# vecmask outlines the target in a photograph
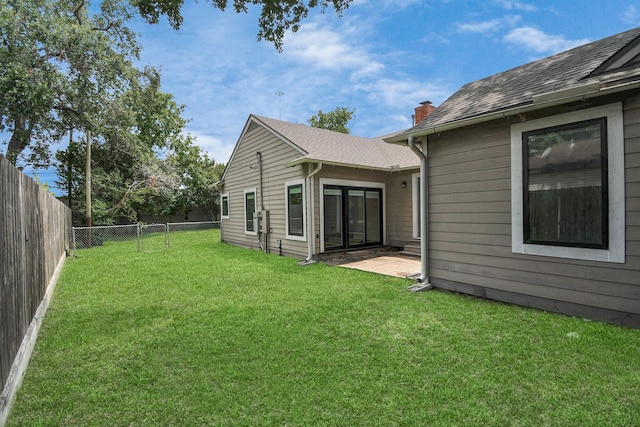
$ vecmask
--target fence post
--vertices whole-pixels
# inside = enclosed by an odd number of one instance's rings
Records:
[[[169,249],[170,245],[170,234],[169,230],[170,226],[168,221],[166,224],[166,230],[165,228],[166,234],[166,248]]]
[[[77,257],[76,238],[76,232],[75,227],[72,227],[72,231],[73,249],[73,255],[76,259]]]
[[[137,235],[138,252],[140,252],[142,251],[141,234],[141,230],[140,223],[137,223],[136,229]]]

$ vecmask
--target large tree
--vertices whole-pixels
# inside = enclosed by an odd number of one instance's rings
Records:
[[[118,216],[126,216],[133,220],[137,219],[140,213],[157,214],[169,213],[181,183],[180,172],[166,159],[181,152],[198,149],[189,135],[183,132],[187,121],[181,117],[185,107],[175,103],[173,96],[160,90],[160,78],[156,70],[147,68],[139,77],[128,91],[122,94],[117,102],[105,105],[101,115],[103,121],[94,124],[97,131],[91,139],[92,151],[91,161],[92,175],[92,197],[94,205],[91,213],[95,223],[108,223]],[[67,148],[59,151],[56,156],[58,172],[58,186],[67,190],[70,206],[86,215],[84,161],[87,151],[85,135],[81,135],[82,140],[72,139]]]
[[[347,126],[348,122],[352,119],[355,113],[355,110],[350,110],[345,107],[338,107],[334,110],[326,113],[321,110],[319,110],[317,114],[308,119],[308,123],[313,127],[331,130],[342,133],[349,134],[350,130]]]
[[[160,91],[160,74],[151,67],[140,69],[136,66],[140,49],[135,34],[127,25],[138,14],[153,24],[165,15],[176,30],[182,23],[181,9],[185,0],[13,0],[5,0],[0,4],[0,131],[9,135],[7,157],[13,162],[28,163],[40,168],[50,165],[51,148],[68,137],[70,144],[56,155],[59,166],[59,185],[67,190],[71,205],[83,210],[84,174],[80,171],[87,150],[86,135],[91,135],[94,202],[92,210],[100,209],[104,221],[108,223],[114,216],[123,214],[135,219],[139,213],[166,213],[177,210],[187,212],[197,204],[218,199],[214,184],[224,167],[210,159],[195,146],[190,136],[183,134],[186,122],[182,117],[184,107],[176,104],[172,95]],[[320,7],[324,11],[332,5],[339,16],[352,0],[233,0],[233,9],[238,13],[247,12],[249,7],[261,7],[258,38],[270,41],[280,50],[285,32],[297,30],[312,8]],[[227,0],[210,0],[213,7],[225,11]]]
[[[132,63],[138,58],[139,48],[134,34],[126,25],[136,11],[131,6],[119,0],[103,0],[98,7],[90,7],[89,1],[75,0],[10,0],[0,3],[0,62],[4,68],[0,73],[0,129],[10,134],[6,155],[13,163],[29,147],[32,155],[22,160],[40,167],[48,165],[51,145],[59,142],[70,129],[85,131],[94,128],[107,104],[113,104],[126,92],[139,73]]]
[[[95,128],[97,122],[104,121],[100,116],[106,104],[114,104],[129,87],[139,71],[132,64],[138,59],[139,47],[134,33],[127,25],[137,13],[153,24],[165,15],[176,30],[182,23],[181,10],[184,0],[34,0],[6,0],[0,3],[0,63],[4,67],[0,72],[0,130],[10,134],[6,156],[14,163],[30,149],[31,155],[21,162],[44,167],[49,164],[50,146],[60,142],[69,130],[100,132]],[[251,6],[261,7],[258,38],[272,42],[280,51],[285,31],[296,31],[311,9],[318,7],[323,11],[332,6],[340,16],[352,0],[234,0],[232,6],[236,13],[247,12]],[[211,0],[212,6],[223,11],[227,8],[227,0]]]
[[[282,49],[284,35],[287,30],[295,32],[299,29],[301,21],[308,16],[309,10],[319,6],[324,13],[331,5],[339,17],[347,9],[352,0],[282,0],[278,1],[268,0],[233,0],[233,8],[236,13],[246,13],[251,6],[261,7],[261,13],[258,24],[259,28],[257,36],[258,40],[265,40],[273,43],[278,51]],[[179,29],[183,21],[181,10],[185,0],[133,0],[142,17],[151,23],[157,23],[161,16],[165,16],[173,27]],[[225,0],[209,0],[213,7],[225,11],[229,2]]]

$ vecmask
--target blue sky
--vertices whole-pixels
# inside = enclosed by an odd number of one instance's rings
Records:
[[[598,2],[588,0],[534,1],[490,0],[482,2],[455,0],[416,1],[412,0],[354,0],[340,19],[331,9],[327,13],[311,12],[298,32],[286,34],[282,53],[277,52],[271,43],[256,41],[259,8],[252,7],[247,14],[236,14],[230,9],[223,13],[206,2],[187,2],[183,9],[184,23],[177,33],[165,22],[153,26],[141,23],[136,25],[142,47],[141,65],[149,64],[161,68],[164,91],[172,93],[178,103],[186,105],[185,117],[191,119],[186,130],[197,138],[197,143],[218,162],[227,162],[250,113],[303,124],[319,110],[330,111],[339,106],[357,110],[349,125],[352,134],[368,137],[378,136],[410,127],[414,108],[427,99],[437,106],[464,84],[576,46],[640,26],[640,5],[631,0],[613,0]]]

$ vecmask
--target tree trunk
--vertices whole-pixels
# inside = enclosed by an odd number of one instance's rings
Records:
[[[13,132],[8,145],[6,156],[9,161],[14,165],[16,165],[17,159],[21,152],[30,145],[31,131],[31,127],[27,127],[27,123],[25,117],[20,117],[15,120],[14,132]]]

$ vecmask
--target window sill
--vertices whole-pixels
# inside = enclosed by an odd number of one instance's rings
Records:
[[[286,236],[286,240],[302,241],[303,242],[307,240],[305,236],[287,235]]]
[[[625,259],[624,252],[611,250],[580,248],[563,247],[543,245],[526,244],[519,245],[513,245],[512,252],[518,254],[543,256],[579,260],[618,263],[624,263]]]

